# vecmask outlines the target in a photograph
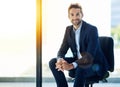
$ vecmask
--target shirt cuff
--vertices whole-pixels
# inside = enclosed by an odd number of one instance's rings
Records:
[[[57,58],[57,62],[58,61],[63,58]]]
[[[74,67],[74,69],[77,68],[78,64],[75,62],[72,63]]]

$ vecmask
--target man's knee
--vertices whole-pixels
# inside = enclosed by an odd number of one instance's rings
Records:
[[[49,67],[52,68],[50,67],[55,67],[55,64],[57,60],[56,58],[52,58],[49,62]]]

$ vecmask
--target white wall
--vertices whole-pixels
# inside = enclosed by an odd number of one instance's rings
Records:
[[[5,77],[26,76],[28,75],[33,76],[33,74],[25,74],[28,73],[32,73],[30,72],[26,72],[28,71],[34,66],[36,65],[36,9],[36,4],[35,0],[0,0],[0,77]],[[36,72],[35,70],[32,72]]]

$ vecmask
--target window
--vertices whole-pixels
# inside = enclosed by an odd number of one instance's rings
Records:
[[[0,78],[14,78],[18,79],[22,77],[29,78],[34,78],[33,82],[34,80],[35,82],[36,72],[36,4],[35,0],[1,0],[0,3]],[[24,82],[24,79],[23,80]]]

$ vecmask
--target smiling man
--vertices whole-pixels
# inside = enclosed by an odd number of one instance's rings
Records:
[[[66,27],[65,35],[64,36],[63,41],[57,55],[57,58],[52,58],[49,63],[49,66],[55,78],[57,85],[57,87],[68,87],[68,85],[64,74],[64,70],[70,71],[69,72],[69,74],[70,76],[75,78],[74,85],[74,87],[84,87],[87,76],[88,77],[95,75],[100,76],[100,77],[104,75],[108,68],[108,65],[106,59],[101,50],[98,37],[98,31],[96,27],[88,23],[83,20],[82,21],[83,15],[82,6],[77,3],[74,4],[71,4],[68,9],[68,16],[72,24],[72,25]],[[73,53],[73,57],[65,57],[66,54],[69,48],[70,48],[72,53]],[[96,68],[93,68],[94,67]]]

